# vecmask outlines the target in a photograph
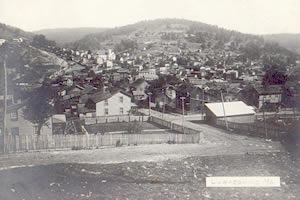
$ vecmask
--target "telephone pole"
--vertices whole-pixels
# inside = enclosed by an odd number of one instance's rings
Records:
[[[227,131],[228,129],[228,124],[226,115],[225,110],[224,101],[222,92],[222,88],[220,91],[221,93],[222,104],[224,116],[226,127]]]
[[[205,102],[204,94],[205,96],[204,88],[202,88],[202,98],[203,96],[202,101],[202,120],[204,120],[204,100]]]
[[[180,97],[180,98],[182,101],[182,123],[183,133],[185,133],[184,130],[184,103],[185,97]]]
[[[148,93],[149,103],[149,107],[148,105],[149,113],[149,118],[151,115],[151,97],[152,93],[150,92]]]
[[[266,127],[265,114],[265,97],[263,97],[263,115],[264,129],[266,140],[268,136]]]
[[[3,122],[3,134],[2,132],[3,138],[3,151],[5,154],[5,138],[7,126],[6,121],[7,105],[7,80],[6,63],[6,57],[7,57],[5,54],[4,59],[3,67],[4,69],[4,99],[3,97],[4,101],[4,105]]]

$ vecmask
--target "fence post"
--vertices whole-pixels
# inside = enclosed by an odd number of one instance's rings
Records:
[[[110,134],[110,141],[111,147],[113,145],[112,136],[112,134]]]
[[[86,143],[88,149],[89,147],[89,134],[87,134],[86,137]]]
[[[20,142],[19,144],[20,140],[19,142],[19,136],[15,136],[15,151],[16,153],[19,149],[19,148]]]
[[[25,137],[26,148],[27,152],[29,149],[28,138],[27,134]]]
[[[95,136],[95,141],[96,149],[99,145],[99,141],[98,140],[99,138],[97,133]]]

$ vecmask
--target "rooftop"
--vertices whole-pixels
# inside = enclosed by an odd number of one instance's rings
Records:
[[[279,85],[271,85],[266,87],[260,86],[256,86],[255,89],[256,90],[258,94],[278,94],[282,93],[282,87]]]
[[[226,116],[233,116],[244,115],[255,114],[255,112],[252,107],[249,106],[244,103],[245,102],[240,101],[237,101],[233,102],[224,102],[224,104],[225,112]],[[205,106],[217,117],[224,117],[224,114],[222,102],[218,102],[220,103],[206,103]]]

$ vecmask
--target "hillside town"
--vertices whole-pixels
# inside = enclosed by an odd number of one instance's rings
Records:
[[[292,123],[294,119],[298,119],[299,115],[297,104],[298,95],[297,84],[286,86],[283,81],[294,69],[294,65],[285,66],[287,72],[275,71],[268,71],[261,60],[253,61],[247,60],[240,62],[240,55],[227,49],[217,54],[206,49],[186,50],[179,48],[177,52],[148,53],[144,54],[145,49],[133,51],[129,50],[118,53],[111,49],[106,49],[94,51],[74,50],[67,48],[61,48],[53,46],[44,46],[43,49],[50,53],[54,54],[66,63],[59,66],[59,70],[52,73],[48,78],[38,82],[32,82],[32,78],[26,81],[20,73],[16,73],[13,79],[13,83],[23,90],[30,90],[42,84],[48,83],[50,90],[55,91],[52,101],[54,110],[51,114],[52,119],[58,118],[62,119],[57,126],[61,127],[64,122],[67,131],[67,124],[79,123],[76,130],[82,134],[82,129],[88,120],[112,117],[118,118],[130,115],[149,115],[151,109],[161,112],[187,116],[199,116],[194,121],[207,121],[211,118],[206,116],[209,112],[216,118],[226,119],[226,110],[235,105],[242,102],[246,105],[250,113],[255,113],[255,117],[241,121],[237,121],[227,113],[227,120],[236,123],[260,123],[262,112],[264,116],[264,125],[274,126],[281,130]],[[11,120],[20,122],[24,105],[22,97],[17,97],[12,92],[7,97]],[[36,133],[36,126],[28,127],[15,127],[15,123],[10,124],[8,131],[10,135],[32,134],[32,131],[24,131],[31,128]],[[208,105],[215,103],[226,105],[231,102],[220,117]],[[267,81],[268,73],[278,74],[277,81],[283,82],[273,84],[271,79]],[[46,133],[55,134],[55,120],[50,120],[52,124],[52,131],[44,127]],[[16,43],[23,43],[23,38],[11,40]],[[148,114],[139,110],[149,108]],[[68,132],[60,130],[60,135]],[[210,62],[212,57],[215,62]]]
[[[228,170],[236,168],[235,160],[242,160],[240,175],[252,173],[251,165],[257,161],[262,162],[266,161],[269,168],[281,174],[285,173],[282,166],[285,155],[297,157],[300,140],[299,134],[300,106],[300,55],[276,44],[265,41],[262,37],[230,31],[185,20],[155,20],[113,29],[98,35],[88,35],[81,40],[63,45],[48,39],[43,35],[23,32],[21,30],[0,24],[0,44],[0,172],[14,167],[14,163],[22,162],[25,167],[42,163],[57,165],[67,162],[63,167],[64,180],[58,178],[42,187],[51,188],[51,192],[64,192],[58,184],[66,185],[70,184],[81,185],[77,192],[70,186],[66,199],[89,199],[96,190],[85,190],[88,183],[81,180],[98,177],[97,184],[116,184],[121,188],[116,196],[123,198],[123,181],[130,185],[131,192],[137,182],[150,185],[147,195],[151,200],[156,190],[153,185],[160,184],[167,190],[174,186],[167,186],[172,176],[172,185],[185,184],[182,190],[195,187],[190,182],[203,184],[206,177],[216,176],[225,172],[216,167],[219,163]],[[300,194],[292,185],[277,191],[276,197],[292,199]],[[192,199],[199,199],[199,195],[205,199],[223,199],[220,194],[201,190],[201,194],[196,194],[191,191],[185,193],[194,195]],[[8,199],[12,199],[20,188],[17,183],[12,183]],[[273,175],[273,173],[256,169],[254,175]],[[293,176],[284,174],[285,182],[294,181]],[[10,162],[1,157],[2,153],[6,155],[12,154]],[[264,199],[265,190],[257,196],[253,199]],[[173,169],[180,179],[168,174]],[[14,156],[24,152],[24,160]],[[178,199],[189,199],[188,196],[178,195]],[[295,166],[292,170],[295,175],[300,170]],[[155,175],[154,170],[167,170]],[[127,183],[129,177],[138,177],[147,181],[132,178]],[[76,181],[71,181],[74,174],[78,175]],[[120,170],[118,163],[125,163]],[[213,156],[225,156],[220,160]],[[276,163],[282,168],[274,169]],[[143,190],[149,186],[139,185]],[[45,151],[48,158],[41,156]],[[200,168],[195,167],[194,163],[198,163]],[[93,45],[89,45],[90,40],[94,41]],[[94,163],[93,167],[85,163]],[[103,167],[102,163],[112,167]],[[245,194],[250,198],[252,194]],[[111,189],[102,189],[107,192]]]

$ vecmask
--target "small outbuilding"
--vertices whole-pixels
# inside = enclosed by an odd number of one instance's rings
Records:
[[[212,124],[216,124],[217,119],[218,120],[225,120],[225,115],[228,122],[243,123],[253,123],[255,119],[255,113],[254,109],[250,106],[246,105],[244,102],[240,101],[237,101],[233,102],[224,102],[224,106],[222,102],[212,103],[207,103],[205,104],[206,112],[206,121]]]

